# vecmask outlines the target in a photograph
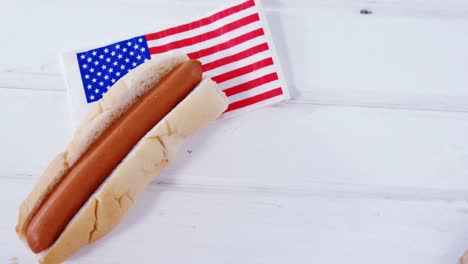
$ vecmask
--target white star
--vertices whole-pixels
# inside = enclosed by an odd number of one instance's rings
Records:
[[[96,94],[99,93],[99,89],[95,89],[94,91]]]
[[[89,79],[90,76],[87,74],[85,75],[85,79]]]
[[[97,81],[96,78],[93,78],[92,81],[94,83]]]
[[[95,97],[92,95],[90,96],[90,100],[94,100]]]
[[[95,61],[94,64],[97,65],[100,63],[97,61]]]
[[[136,43],[133,47],[135,48],[133,49],[138,49],[139,47],[138,43],[137,45]]]
[[[120,76],[120,72],[118,72],[117,71],[116,76]]]
[[[121,69],[125,69],[125,65],[122,64],[120,67]]]
[[[137,59],[140,60],[141,58],[140,54],[139,56],[138,54]]]
[[[145,50],[145,48],[143,47],[140,49],[143,53]]]
[[[137,40],[141,43],[142,42],[142,38],[140,38]]]
[[[98,53],[95,51],[93,51],[92,54],[94,56]]]
[[[121,59],[122,57],[122,55],[120,53],[118,56],[118,59]]]
[[[90,72],[94,72],[94,68],[92,68],[91,67]]]
[[[101,59],[105,58],[104,57],[102,54],[98,57]]]
[[[101,95],[104,96],[105,92],[102,92]]]
[[[129,41],[127,43],[128,46],[131,46],[132,43]]]
[[[131,71],[131,69],[128,69],[127,72]]]
[[[89,57],[87,60],[89,62],[93,61],[91,60],[93,59]]]
[[[146,58],[145,57],[144,62],[147,62],[149,60]]]
[[[116,49],[120,49],[120,45],[118,44],[116,45],[115,46]]]
[[[133,57],[134,53],[133,50],[132,52],[131,50],[130,55],[132,55]]]
[[[106,88],[108,90],[110,88],[109,84]]]
[[[99,72],[98,71],[97,76],[101,76],[101,72]]]
[[[110,62],[110,58],[106,58],[106,61],[109,62]]]
[[[84,64],[81,66],[86,69],[88,67],[86,66],[88,65]]]
[[[113,69],[111,68],[108,70],[111,74],[113,71]]]
[[[127,48],[123,48],[122,51],[125,52],[127,51]]]
[[[83,54],[79,57],[82,59],[86,58],[85,57],[85,55]]]
[[[105,75],[104,78],[106,80],[109,78],[108,75]]]
[[[125,60],[126,64],[127,63],[130,61],[127,57]]]
[[[115,66],[117,66],[118,62],[117,64],[117,61],[114,61],[113,64]]]
[[[102,69],[106,69],[106,65],[102,65],[101,69],[102,67]]]
[[[114,78],[110,80],[112,81],[110,82],[115,83],[116,80]]]
[[[137,64],[134,62],[131,64],[135,67]]]
[[[104,50],[105,53],[108,53],[109,50],[106,48]]]
[[[102,81],[98,84],[101,86],[105,85],[104,84]]]
[[[114,56],[115,54],[114,50],[113,52],[112,50],[111,55]]]
[[[89,89],[93,88],[92,87],[92,85],[90,84],[86,87]]]

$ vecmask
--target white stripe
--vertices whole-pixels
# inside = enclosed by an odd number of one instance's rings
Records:
[[[238,45],[232,46],[228,49],[223,50],[207,56],[199,58],[198,60],[200,61],[204,64],[235,54],[261,44],[266,43],[266,39],[264,36],[260,36],[253,39],[247,41]]]
[[[241,60],[230,63],[225,65],[221,67],[215,68],[205,72],[209,76],[216,76],[230,71],[235,70],[240,68],[262,60],[267,58],[271,58],[272,53],[268,50],[261,52],[248,57]]]
[[[253,96],[272,90],[278,88],[280,88],[280,84],[278,80],[272,82],[261,85],[241,93],[235,94],[228,97],[228,99],[229,103],[233,103]]]
[[[247,33],[256,29],[262,28],[259,21],[257,21],[241,27],[235,30],[226,33],[217,37],[203,41],[193,45],[171,50],[171,51],[176,52],[186,53],[186,54],[198,51],[202,49],[206,48],[222,43],[239,36]]]
[[[224,90],[225,89],[241,84],[271,73],[276,73],[276,67],[275,65],[272,65],[265,67],[238,77],[232,79],[225,82],[219,84],[219,87]]]
[[[217,29],[225,25],[243,18],[253,14],[256,14],[257,12],[256,8],[249,8],[228,16],[210,24],[194,29],[187,31],[182,32],[172,35],[164,37],[159,39],[148,41],[148,47],[154,46],[158,46],[167,44],[171,42],[192,37],[195,36],[206,33],[213,30]]]

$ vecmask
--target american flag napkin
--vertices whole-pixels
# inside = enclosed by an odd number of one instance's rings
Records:
[[[228,116],[248,111],[289,99],[289,94],[263,11],[259,0],[246,0],[234,3],[229,6],[213,12],[199,19],[172,27],[112,43],[106,46],[90,49],[65,53],[63,57],[63,64],[68,88],[71,110],[75,124],[79,121],[88,110],[92,103],[98,101],[112,85],[129,71],[153,57],[170,52],[185,53],[191,58],[201,61],[205,76],[211,77],[228,96],[229,106],[224,115]]]

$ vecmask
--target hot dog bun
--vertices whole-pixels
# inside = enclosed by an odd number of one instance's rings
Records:
[[[173,109],[154,127],[143,137],[74,217],[60,236],[48,250],[44,251],[40,259],[40,263],[60,263],[72,255],[82,247],[99,239],[113,229],[122,219],[137,197],[154,178],[159,175],[167,164],[173,160],[178,148],[183,140],[218,117],[227,107],[227,101],[225,95],[219,91],[215,83],[209,79],[203,79],[196,88]],[[184,55],[158,57],[143,64],[129,73],[117,82],[93,108],[77,130],[66,150],[57,156],[51,163],[30,194],[21,205],[16,229],[19,237],[24,239],[25,231],[28,223],[47,195],[97,138],[120,116],[135,102],[162,78],[173,69],[189,59]]]

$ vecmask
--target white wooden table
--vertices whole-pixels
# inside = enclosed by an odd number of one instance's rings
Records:
[[[193,138],[187,143],[174,164],[145,191],[122,224],[109,236],[80,252],[70,263],[354,263],[438,264],[454,263],[468,246],[468,2],[464,0],[401,1],[397,0],[293,0],[265,0],[267,15],[294,99],[287,103],[218,122]],[[14,231],[18,206],[55,153],[64,148],[72,133],[64,81],[62,77],[58,57],[60,51],[94,45],[170,25],[204,13],[226,2],[213,0],[193,1],[186,0],[6,1],[2,2],[0,20],[0,189],[0,263],[34,263],[34,258],[16,238]],[[371,10],[374,14],[360,15],[362,7]]]

